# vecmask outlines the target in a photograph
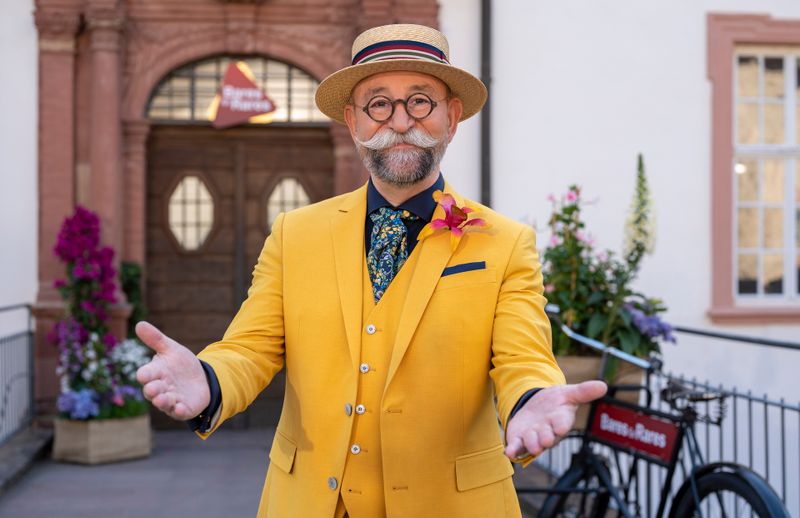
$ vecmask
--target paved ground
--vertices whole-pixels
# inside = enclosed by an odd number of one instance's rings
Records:
[[[157,431],[152,456],[145,459],[98,466],[85,466],[56,463],[48,459],[36,461],[22,478],[0,497],[0,518],[33,518],[57,516],[61,518],[130,517],[219,517],[234,518],[255,516],[268,462],[268,450],[273,434],[273,430],[221,431],[208,441],[202,441],[188,431]]]
[[[154,453],[146,459],[96,466],[86,466],[56,463],[47,458],[34,462],[27,473],[0,496],[0,518],[36,518],[57,516],[61,518],[124,518],[211,517],[242,518],[255,516],[268,463],[268,452],[274,429],[245,430],[221,430],[206,442],[187,431],[161,431],[154,433]],[[538,485],[543,482],[540,472],[532,468],[516,474],[517,485]],[[523,499],[524,516],[533,516],[531,506]]]

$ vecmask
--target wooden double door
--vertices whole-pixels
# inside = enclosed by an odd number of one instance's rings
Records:
[[[253,269],[275,215],[279,212],[329,197],[333,192],[333,153],[329,130],[325,127],[246,127],[220,131],[204,126],[158,126],[153,128],[148,146],[146,266],[145,284],[148,319],[171,337],[196,352],[220,338],[246,295]],[[266,426],[277,422],[285,385],[282,373],[244,414],[234,419],[231,426],[238,427]],[[170,427],[176,424],[154,413],[154,424],[159,427]]]

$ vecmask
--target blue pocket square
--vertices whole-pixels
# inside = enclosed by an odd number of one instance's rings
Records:
[[[485,261],[475,262],[465,263],[448,267],[444,269],[442,273],[442,277],[455,274],[469,271],[485,269],[486,265]]]

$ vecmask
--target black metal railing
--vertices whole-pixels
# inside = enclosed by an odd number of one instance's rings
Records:
[[[34,370],[33,339],[33,330],[31,318],[31,306],[26,304],[18,304],[0,307],[0,315],[6,316],[10,314],[25,312],[23,329],[0,337],[0,446],[19,430],[29,425],[33,417],[33,374]],[[18,319],[12,325],[14,329],[20,327]]]
[[[698,390],[725,392],[728,396],[722,408],[716,408],[714,403],[701,403],[698,409],[713,417],[722,412],[721,425],[698,421],[695,428],[705,462],[732,462],[745,465],[765,478],[780,496],[792,516],[800,516],[800,404],[779,399],[704,380],[700,381],[656,369],[648,371],[643,381],[653,394],[652,407],[666,412],[670,411],[668,405],[660,400],[661,391],[671,379]],[[640,516],[654,516],[666,469],[638,461],[635,487],[630,488],[629,497]],[[534,463],[548,474],[552,484],[569,466],[572,455],[580,446],[580,441],[571,436],[540,456]],[[686,328],[676,328],[677,332],[768,347],[778,347],[783,349],[800,350],[800,344]],[[623,453],[606,449],[601,450],[618,469],[616,473],[627,473],[634,459]],[[671,485],[671,495],[679,488],[691,468],[688,458],[682,458]],[[603,345],[560,327],[578,341],[595,348]],[[616,482],[622,479],[615,474]]]

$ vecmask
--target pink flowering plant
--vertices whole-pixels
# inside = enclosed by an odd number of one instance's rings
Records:
[[[128,417],[144,414],[148,408],[135,377],[136,368],[148,361],[147,349],[135,340],[126,340],[120,343],[109,331],[107,324],[109,308],[116,300],[116,272],[113,266],[114,249],[100,246],[100,224],[96,214],[79,206],[73,215],[65,220],[59,233],[54,253],[66,266],[66,278],[57,280],[55,284],[65,302],[65,316],[55,324],[49,338],[59,349],[59,359],[56,373],[60,378],[61,389],[56,406],[63,417],[77,420]]]
[[[624,253],[619,258],[611,250],[598,250],[586,230],[581,211],[583,201],[581,188],[573,184],[560,199],[552,195],[548,198],[554,207],[548,224],[552,234],[543,255],[543,273],[545,280],[545,294],[549,301],[560,307],[562,321],[576,332],[641,357],[660,352],[660,341],[675,342],[671,326],[659,317],[666,309],[661,300],[649,297],[633,289],[632,284],[638,273],[642,257],[652,250],[654,238],[651,202],[642,160],[640,155],[636,189],[626,230],[626,243]],[[575,343],[557,328],[553,328],[553,346],[555,355],[585,355],[593,353]]]

